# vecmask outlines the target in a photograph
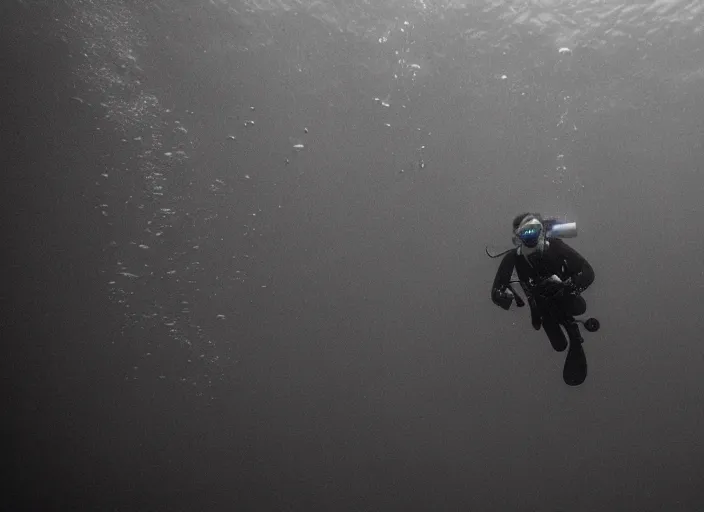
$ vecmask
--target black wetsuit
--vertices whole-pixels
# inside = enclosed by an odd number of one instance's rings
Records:
[[[559,326],[562,323],[574,341],[582,341],[575,323],[565,325],[564,318],[584,314],[586,310],[586,303],[580,294],[594,282],[594,271],[590,264],[577,252],[560,239],[550,239],[549,244],[542,253],[535,253],[527,258],[515,250],[507,253],[502,260],[495,277],[492,289],[492,302],[508,311],[513,299],[506,293],[515,268],[523,289],[527,296],[530,306],[533,327],[537,330],[542,326],[556,350],[565,350],[567,342]],[[565,283],[562,287],[562,292],[556,296],[545,296],[544,280],[555,274]]]

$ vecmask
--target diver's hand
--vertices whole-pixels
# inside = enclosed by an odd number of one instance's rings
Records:
[[[556,299],[568,295],[572,289],[572,285],[570,280],[562,281],[558,276],[554,275],[542,281],[540,288],[540,295],[546,299]]]
[[[505,289],[503,290],[495,290],[493,297],[493,302],[497,305],[503,309],[508,310],[510,307],[514,299],[514,293],[509,289]]]
[[[557,284],[551,289],[551,293],[549,297],[554,299],[558,299],[572,295],[575,293],[574,287],[573,287],[571,282],[564,281]]]
[[[502,299],[503,300],[509,303],[510,303],[514,300],[515,296],[512,290],[510,289],[506,289],[502,291],[500,295]]]
[[[563,281],[564,291],[565,289],[565,295],[575,295],[577,294],[577,290],[575,285],[571,277]]]

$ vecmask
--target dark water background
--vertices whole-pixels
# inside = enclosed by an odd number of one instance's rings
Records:
[[[5,388],[9,391],[5,427],[12,476],[4,510],[698,510],[704,503],[701,317],[702,101],[697,33],[652,17],[654,47],[584,45],[560,55],[549,36],[518,31],[508,50],[489,35],[464,38],[466,28],[487,25],[485,18],[438,13],[415,19],[411,37],[396,3],[387,4],[389,31],[371,36],[357,10],[318,2],[299,12],[280,3],[229,4],[58,2],[5,2],[2,13],[2,203],[6,260],[2,292]],[[484,245],[504,247],[513,215],[528,210],[565,215],[578,221],[581,235],[572,244],[596,267],[596,284],[584,295],[603,328],[584,343],[591,371],[585,385],[570,389],[560,380],[564,355],[553,352],[544,334],[532,331],[525,311],[503,312],[487,297],[497,264],[484,256]],[[386,33],[395,47],[380,47],[377,35]]]

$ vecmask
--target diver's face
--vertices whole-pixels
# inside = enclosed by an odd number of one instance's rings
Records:
[[[531,248],[535,248],[539,243],[543,227],[541,223],[536,219],[531,219],[520,226],[516,232],[516,236],[525,247]]]

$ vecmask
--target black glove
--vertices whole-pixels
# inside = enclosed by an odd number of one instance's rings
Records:
[[[559,283],[550,290],[551,294],[550,293],[549,297],[555,299],[564,297],[568,295],[571,291],[571,286],[566,283]]]
[[[572,295],[577,295],[578,293],[576,288],[571,278],[569,278],[562,282],[562,289],[560,292],[562,296],[566,297]]]
[[[504,301],[508,304],[512,303],[514,299],[514,294],[511,289],[506,289],[501,292],[501,297],[503,302]]]
[[[570,280],[562,281],[556,280],[553,278],[548,278],[540,285],[540,296],[545,299],[558,299],[567,296],[573,292],[574,288]]]
[[[495,290],[493,294],[493,302],[503,309],[508,310],[513,302],[514,296],[510,290],[505,289],[503,290]]]

